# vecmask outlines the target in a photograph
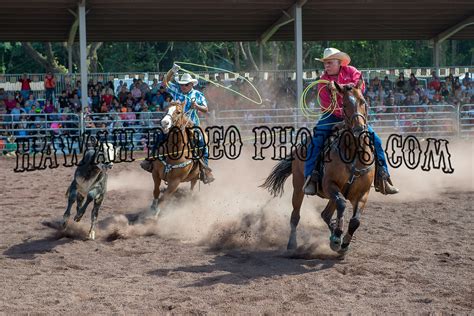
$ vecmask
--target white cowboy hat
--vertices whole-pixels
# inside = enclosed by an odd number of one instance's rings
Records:
[[[323,62],[327,60],[334,59],[340,60],[342,66],[346,66],[350,63],[351,59],[349,55],[343,52],[342,52],[335,48],[326,48],[323,54],[323,58],[316,58],[316,60]]]
[[[183,85],[185,85],[191,82],[192,82],[194,87],[195,86],[198,84],[198,80],[193,78],[189,73],[184,73],[181,77],[181,79],[180,80],[176,80],[178,84]]]

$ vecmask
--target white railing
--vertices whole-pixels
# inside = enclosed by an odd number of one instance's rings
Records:
[[[370,113],[369,118],[369,122],[381,137],[395,133],[400,134],[409,134],[422,136],[445,137],[457,136],[459,130],[458,111],[453,105],[433,105],[427,106],[409,105],[407,106],[399,106],[387,108],[388,112],[374,113]],[[220,111],[216,118],[217,124],[226,126],[233,125],[238,127],[242,135],[249,136],[253,135],[252,128],[263,125],[268,127],[279,126],[293,126],[295,129],[305,127],[311,130],[319,117],[315,115],[314,117],[305,117],[298,108],[287,108],[285,109],[262,109],[232,110]]]
[[[469,138],[474,137],[474,104],[465,104],[460,106],[459,111],[459,133],[461,137],[464,137]]]
[[[10,136],[17,138],[26,137],[41,137],[47,135],[61,135],[65,134],[80,135],[82,131],[94,134],[100,131],[107,131],[111,139],[115,130],[124,129],[132,132],[135,149],[144,149],[147,142],[149,130],[160,126],[164,112],[134,112],[114,113],[104,113],[86,114],[83,119],[85,128],[81,129],[81,120],[79,114],[62,113],[42,114],[0,114],[0,139],[3,143],[7,143],[6,139]],[[369,122],[382,138],[394,133],[405,135],[409,134],[422,137],[474,137],[474,104],[467,104],[455,109],[454,105],[406,106],[400,106],[388,108],[388,112],[370,114]],[[258,109],[251,109],[227,110],[218,112],[209,124],[226,127],[233,125],[238,128],[242,138],[245,142],[253,139],[253,128],[258,126],[277,127],[293,126],[297,132],[298,128],[306,127],[311,131],[318,117],[306,117],[297,108],[269,109]]]
[[[0,114],[0,134],[4,137],[12,135],[16,137],[40,137],[46,135],[58,135],[66,133],[80,135],[80,118],[78,114],[66,113],[33,113],[29,114],[25,113],[19,114]]]

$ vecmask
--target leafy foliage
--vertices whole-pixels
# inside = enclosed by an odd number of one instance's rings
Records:
[[[257,43],[207,42],[116,42],[114,43],[104,43],[97,51],[98,62],[97,67],[97,72],[132,72],[165,71],[171,67],[174,61],[181,61],[207,65],[232,70],[251,70],[261,67],[259,60],[260,49]],[[354,64],[361,68],[390,67],[420,67],[433,65],[433,50],[428,41],[324,41],[320,42],[305,42],[303,48],[305,60],[303,65],[306,69],[321,68],[321,64],[313,59],[321,56],[324,47],[335,47],[350,54]],[[20,43],[10,42],[0,43],[0,73],[40,73],[46,71],[45,66],[31,58]],[[270,42],[263,46],[263,69],[294,69],[294,47],[293,42]],[[474,40],[456,41],[448,40],[442,46],[442,55],[441,65],[474,65]],[[68,53],[64,43],[52,43],[52,49],[55,60],[63,69],[67,69]],[[44,43],[32,43],[32,47],[39,53],[43,55],[47,54]],[[74,70],[78,71],[78,65],[74,65]],[[236,54],[238,58],[238,68],[236,61]]]

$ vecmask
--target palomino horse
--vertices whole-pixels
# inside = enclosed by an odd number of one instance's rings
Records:
[[[177,189],[180,183],[185,182],[191,182],[191,189],[192,191],[199,179],[200,168],[199,167],[199,161],[192,159],[191,146],[189,146],[190,138],[189,131],[194,125],[183,110],[185,103],[172,102],[169,107],[168,111],[161,121],[163,131],[168,134],[163,148],[165,152],[165,159],[160,155],[153,163],[152,175],[154,183],[153,200],[151,207],[152,215],[156,217],[159,215],[160,207]],[[160,185],[162,180],[168,183],[167,187],[160,198]]]
[[[367,131],[367,106],[361,91],[362,80],[354,87],[341,87],[337,83],[331,84],[331,88],[343,95],[343,101],[344,119],[343,126],[325,154],[329,161],[325,162],[322,180],[322,187],[319,186],[318,195],[329,200],[321,216],[328,226],[331,233],[330,242],[331,249],[344,254],[348,249],[353,235],[360,224],[360,217],[366,204],[375,173],[373,145],[370,136]],[[283,160],[276,165],[262,186],[267,189],[275,196],[283,193],[285,180],[292,174],[293,178],[293,195],[292,199],[293,209],[290,222],[291,231],[287,248],[292,249],[297,248],[296,230],[300,217],[300,210],[304,197],[303,187],[305,182],[304,173],[304,161],[302,157],[306,157],[306,146],[298,146],[287,159]],[[353,209],[353,215],[349,222],[348,230],[342,239],[344,224],[344,214],[346,206],[346,199],[351,202]],[[336,209],[337,213],[335,222],[331,220]],[[352,159],[347,159],[347,152]]]

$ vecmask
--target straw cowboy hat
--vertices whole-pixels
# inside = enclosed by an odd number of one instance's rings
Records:
[[[185,85],[191,82],[192,82],[194,87],[195,86],[198,84],[198,80],[193,78],[192,77],[189,73],[184,73],[181,77],[181,79],[180,80],[176,80],[178,84],[183,85]]]
[[[349,55],[343,52],[342,52],[335,48],[326,48],[323,54],[323,58],[316,58],[316,60],[323,62],[332,59],[336,59],[341,61],[341,66],[346,66],[350,63],[351,59]]]

